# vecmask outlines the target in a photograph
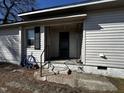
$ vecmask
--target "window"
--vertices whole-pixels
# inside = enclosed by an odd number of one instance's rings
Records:
[[[34,47],[35,35],[34,30],[32,29],[28,29],[27,34],[27,47]]]
[[[34,28],[35,32],[35,49],[39,50],[40,48],[40,27],[36,27]]]
[[[32,29],[28,29],[27,32],[27,47],[32,48],[32,47],[38,50],[40,49],[40,27],[36,27]]]

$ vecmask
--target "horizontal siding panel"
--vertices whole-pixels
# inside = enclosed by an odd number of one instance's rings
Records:
[[[97,47],[98,46],[105,46],[118,47],[118,46],[123,47],[124,43],[124,42],[115,42],[111,41],[113,42],[89,42],[86,43],[88,47],[89,46],[95,46],[93,44],[95,43]]]
[[[92,34],[86,34],[87,37],[93,37],[98,35],[101,36],[119,36],[117,35],[122,36],[124,35],[124,31],[123,33],[120,33],[116,31],[116,32],[104,33],[100,32],[102,33]]]
[[[100,42],[101,41],[97,42],[86,42],[87,45],[93,45],[95,43],[97,45],[112,45],[112,48],[115,44],[115,46],[118,45],[124,45],[124,41],[109,41],[111,40],[107,41],[108,42],[104,41]]]
[[[124,33],[124,29],[119,29],[119,27],[117,32],[117,29],[107,29],[109,30],[105,29],[100,29],[96,30],[92,29],[94,30],[89,30],[86,32],[86,36],[92,34],[90,35],[95,34],[97,34],[95,35],[103,33],[101,34],[108,34],[106,33],[110,34],[108,33],[112,34],[110,33],[117,34]]]
[[[124,58],[124,54],[122,55],[109,55],[105,53],[104,54],[108,60],[109,58],[112,59],[123,59]],[[86,55],[87,59],[90,58],[100,58],[101,59],[101,57],[99,55],[99,53],[98,53],[94,55],[87,55],[89,54]],[[103,59],[104,58],[102,58],[102,59]]]
[[[86,43],[89,42],[119,42],[117,41],[122,42],[124,41],[124,38],[120,38],[116,39],[117,38],[109,39],[109,40],[105,38],[103,40],[99,39],[88,39]]]
[[[104,28],[107,28],[115,26],[113,27],[124,27],[124,22],[120,22],[122,23],[112,23],[100,24],[98,24]]]
[[[104,48],[102,49],[106,48],[110,49],[115,48],[116,50],[116,48],[120,49],[124,47],[124,45],[112,45],[114,46],[110,45],[86,45],[86,49],[93,48]]]
[[[113,38],[111,39],[115,38],[113,39],[120,38],[124,38],[124,36],[118,36],[120,35],[116,36],[103,36],[105,35],[101,36],[97,35],[93,37],[86,37],[86,39],[101,39],[108,38],[106,39]]]
[[[95,56],[90,57],[92,56],[85,56],[87,57],[86,60],[94,60],[98,61],[96,60],[104,61],[108,61],[115,62],[119,61],[124,63],[123,57],[112,56],[110,57],[111,56],[106,56],[106,59],[102,58],[97,55]]]
[[[121,38],[124,39],[123,35],[103,35],[99,36],[101,35],[98,35],[94,36],[88,36],[87,35],[86,40],[91,39],[102,39],[106,38],[107,39],[112,39],[110,38],[114,39],[112,38],[116,39],[120,38],[119,39]]]
[[[101,50],[105,50],[109,51],[107,50],[119,51],[121,50],[122,52],[124,49],[123,48],[124,46],[123,45],[121,46],[122,45],[118,46],[120,45],[113,46],[109,45],[111,46],[107,45],[98,45],[100,46],[96,45],[97,46],[93,45],[87,45],[86,48],[86,50],[95,50],[95,51],[99,50],[97,51]],[[114,49],[115,50],[113,50],[113,49]]]
[[[124,53],[124,50],[118,50],[118,49],[113,51],[113,49],[100,49],[102,50],[98,49],[100,50],[96,49],[90,50],[86,49],[86,52],[89,53],[102,53],[100,52],[105,53]]]
[[[119,53],[121,54],[115,53],[113,54],[108,52],[107,55],[110,56],[123,56],[124,58],[124,52],[123,54]],[[87,53],[87,55],[98,55],[95,53]]]
[[[90,23],[89,26],[93,26],[91,24],[96,24],[96,23],[100,23],[98,25],[101,26],[102,28],[111,28],[113,25],[114,27],[123,27],[123,23],[124,23],[123,21],[124,19],[120,19],[123,18],[124,13],[123,15],[121,15],[121,17],[118,17],[119,18],[111,17],[111,18],[109,17],[109,18],[105,19],[106,17],[104,19],[102,17],[104,17],[104,15],[103,16],[101,15],[101,17],[97,17],[95,16],[94,18],[90,13],[90,17],[89,16],[87,17],[88,18],[87,21],[89,23]],[[112,21],[121,21],[116,23],[116,22],[114,22],[112,23]],[[107,23],[103,23],[103,22],[107,22]],[[111,21],[111,22],[108,22],[108,21]],[[115,16],[114,14],[113,16]],[[113,20],[112,18],[114,18]],[[123,11],[124,12],[124,11]],[[111,19],[111,20],[110,20]],[[90,21],[89,20],[90,20]]]
[[[102,28],[109,29],[114,29],[112,28],[116,29],[121,28],[119,29],[124,29],[124,23],[119,23],[121,24],[114,24],[116,25],[108,24],[103,25],[105,24],[99,24]]]
[[[87,32],[93,31],[91,30],[97,31],[98,30],[107,32],[111,31],[115,32],[117,30],[121,31],[122,29],[123,31],[124,27],[113,27],[105,28],[100,26],[99,23],[101,22],[96,23],[98,24],[94,23],[93,24],[88,22],[89,26],[89,29],[88,27],[84,27],[90,31]],[[95,21],[95,20],[94,19],[94,21]]]
[[[98,11],[93,13],[93,12],[88,14],[87,20],[85,22],[85,26],[84,28],[86,32],[86,37],[85,41],[86,51],[86,64],[89,65],[109,66],[116,67],[124,67],[124,9],[120,9],[122,8],[118,9],[110,10]],[[100,57],[99,57],[99,53],[103,53],[106,57],[108,59],[104,59]]]
[[[115,27],[117,26],[113,27],[105,28],[100,29],[105,31],[106,29],[106,31],[109,30],[114,30],[112,29],[117,30],[123,30],[124,28],[124,27],[119,26],[121,27]]]

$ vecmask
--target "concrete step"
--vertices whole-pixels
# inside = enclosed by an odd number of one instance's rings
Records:
[[[79,59],[67,59],[63,60],[49,60],[50,63],[55,64],[64,64],[65,63],[69,65],[76,65],[82,62],[80,62],[80,59]],[[48,62],[47,60],[46,62]]]
[[[58,60],[46,61],[46,63],[50,63],[43,67],[49,69],[49,71],[55,71],[53,72],[58,73],[67,74],[67,73],[69,69],[73,71],[82,72],[83,72],[83,67],[81,63],[79,63],[79,59],[73,59],[69,60]]]

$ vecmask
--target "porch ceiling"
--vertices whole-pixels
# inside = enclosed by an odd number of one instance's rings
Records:
[[[34,25],[34,24],[37,25],[53,25],[58,24],[71,23],[69,22],[74,23],[84,22],[82,21],[86,18],[87,14],[80,14],[76,15],[65,16],[59,17],[55,17],[44,19],[29,21],[20,22],[9,24],[0,25],[0,28],[5,27],[11,27],[14,26],[12,27],[17,26],[21,26]]]

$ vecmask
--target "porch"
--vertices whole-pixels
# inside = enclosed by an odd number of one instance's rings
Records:
[[[32,54],[36,60],[36,61],[41,67],[41,64],[39,63],[49,62],[58,68],[62,67],[62,68],[66,66],[65,63],[68,65],[70,65],[71,70],[77,70],[79,66],[79,65],[77,66],[78,61],[80,64],[82,61],[82,55],[83,37],[83,20],[84,20],[86,16],[85,14],[82,14],[80,15],[67,16],[61,17],[51,18],[45,19],[40,21],[39,19],[36,23],[37,24],[32,25],[32,23],[29,23],[27,24],[23,27],[21,28],[23,29],[21,35],[22,33],[22,41],[21,39],[22,45],[22,53],[21,51],[22,57],[22,61],[25,60],[26,57]]]
[[[47,26],[45,28],[45,61],[51,61],[57,63],[57,59],[59,63],[60,59],[61,60],[68,60],[68,61],[72,59],[76,62],[77,59],[80,59],[81,55],[81,51],[82,39],[82,23],[72,23],[68,24],[64,24],[62,25],[60,24],[61,25]],[[60,62],[61,64],[62,62],[62,61]]]

